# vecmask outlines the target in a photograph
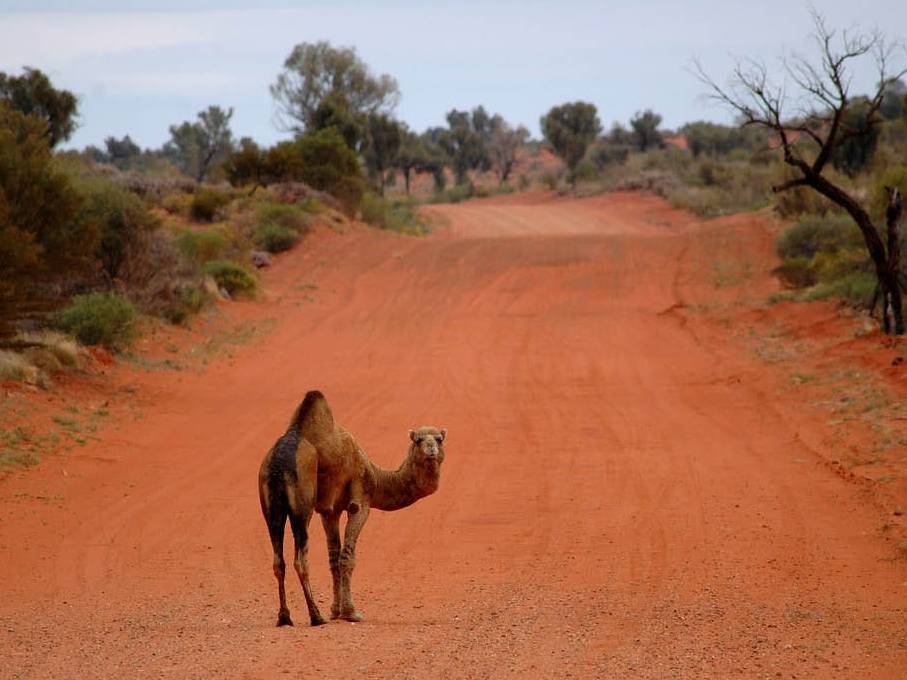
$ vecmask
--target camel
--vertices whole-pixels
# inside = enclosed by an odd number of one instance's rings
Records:
[[[409,431],[410,445],[406,458],[396,471],[382,469],[369,459],[349,432],[335,424],[330,407],[320,391],[309,391],[295,412],[286,431],[265,456],[259,472],[259,497],[273,548],[273,570],[278,583],[279,607],[277,626],[294,625],[286,602],[283,546],[285,523],[289,519],[295,543],[295,566],[305,597],[312,626],[326,624],[313,597],[308,574],[308,526],[313,512],[320,514],[326,535],[333,586],[332,618],[356,622],[364,619],[352,600],[351,583],[357,541],[372,508],[391,512],[406,507],[438,490],[446,430],[427,426]],[[339,523],[344,510],[348,515],[342,547]]]

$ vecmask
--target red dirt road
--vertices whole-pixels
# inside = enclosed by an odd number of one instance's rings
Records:
[[[580,201],[524,196],[431,208],[449,227],[421,240],[356,228],[344,234],[321,233],[282,259],[266,279],[270,300],[236,308],[265,310],[278,321],[270,334],[199,374],[154,373],[140,385],[141,419],[121,419],[75,455],[51,458],[35,471],[0,482],[0,677],[56,678],[482,677],[905,677],[907,670],[907,564],[879,535],[879,513],[858,486],[834,473],[806,443],[821,439],[822,421],[793,412],[746,376],[770,369],[688,318],[683,308],[715,296],[762,295],[772,284],[760,274],[747,290],[715,288],[709,263],[745,248],[759,273],[770,267],[770,236],[744,224],[753,239],[729,248],[719,232],[653,199],[617,195]],[[406,452],[406,429],[426,423],[450,428],[440,492],[399,513],[373,513],[360,539],[354,586],[365,623],[275,629],[276,591],[255,485],[258,464],[306,389],[323,389],[339,419],[378,463],[394,467]],[[330,586],[320,522],[312,525],[313,584],[324,611]],[[290,603],[298,625],[306,621],[301,589],[288,573]]]

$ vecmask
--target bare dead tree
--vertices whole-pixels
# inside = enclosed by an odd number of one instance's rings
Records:
[[[787,78],[780,84],[772,79],[764,63],[750,59],[737,62],[727,86],[721,86],[709,76],[698,61],[694,63],[695,74],[709,89],[710,97],[735,111],[742,121],[742,126],[761,126],[776,134],[785,164],[797,171],[794,178],[773,187],[775,193],[808,186],[844,209],[859,227],[874,266],[882,301],[882,326],[886,333],[904,334],[902,304],[903,280],[900,274],[900,248],[899,225],[902,213],[900,192],[888,190],[887,245],[864,205],[824,173],[835,150],[843,143],[855,137],[868,134],[881,122],[879,112],[887,87],[907,72],[907,68],[896,70],[891,65],[902,48],[877,32],[867,34],[842,31],[840,37],[826,26],[824,17],[812,10],[818,54],[813,60],[795,53],[782,61]],[[848,126],[846,114],[850,103],[851,63],[863,57],[873,58],[878,76],[878,87],[866,106],[865,124],[856,127]],[[799,94],[796,100],[789,98],[786,86],[792,82]]]

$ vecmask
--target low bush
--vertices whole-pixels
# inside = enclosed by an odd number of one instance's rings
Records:
[[[425,234],[428,230],[427,225],[421,221],[411,202],[404,200],[393,201],[368,192],[363,197],[360,206],[362,220],[376,227],[411,234]]]
[[[832,297],[842,299],[854,305],[869,305],[876,287],[876,280],[873,274],[864,272],[852,272],[836,280],[820,283],[808,291],[804,296],[804,300],[817,300]]]
[[[0,380],[18,381],[34,383],[37,382],[39,375],[39,370],[28,361],[23,355],[16,352],[4,350],[0,350]]]
[[[53,330],[38,331],[19,333],[14,340],[17,344],[34,346],[50,353],[61,366],[72,367],[79,365],[80,353],[77,343],[69,336]]]
[[[258,210],[257,214],[259,223],[263,225],[276,225],[300,235],[306,232],[310,224],[310,218],[304,210],[294,205],[281,203],[265,203]]]
[[[161,197],[160,202],[160,207],[168,213],[172,215],[188,218],[191,213],[191,207],[193,200],[193,195],[180,191],[168,193]]]
[[[781,233],[776,244],[777,253],[784,260],[799,258],[810,260],[821,252],[836,253],[842,250],[859,249],[863,247],[863,236],[850,217],[839,215],[806,215],[793,225]]]
[[[58,328],[68,333],[85,345],[103,345],[111,349],[118,350],[127,347],[135,337],[137,314],[134,305],[128,300],[113,293],[93,293],[74,297],[68,306],[61,310],[56,316],[55,322]]]
[[[212,189],[202,189],[194,194],[190,206],[190,215],[194,220],[202,222],[213,222],[218,215],[218,211],[230,202],[230,197],[223,192]]]
[[[209,294],[203,289],[196,285],[179,287],[172,300],[161,311],[161,315],[173,324],[183,324],[192,316],[200,312],[210,299]]]
[[[298,232],[294,230],[275,223],[262,225],[256,232],[256,241],[260,248],[274,254],[288,250],[295,244],[299,237]]]
[[[222,259],[209,261],[203,268],[204,273],[214,279],[217,285],[233,295],[253,292],[257,286],[257,281],[254,275],[247,269],[229,260]]]
[[[210,260],[222,258],[229,247],[229,241],[224,232],[215,228],[203,230],[186,229],[177,234],[174,242],[179,251],[186,260],[200,267]]]

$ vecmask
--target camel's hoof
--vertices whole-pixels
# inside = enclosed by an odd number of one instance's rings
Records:
[[[295,626],[290,616],[289,612],[282,611],[278,613],[277,627],[286,626]]]
[[[324,625],[328,622],[320,615],[319,616],[311,618],[311,626],[317,626]]]
[[[335,607],[332,607],[331,612],[331,619],[334,620],[338,619],[341,616],[339,608]]]
[[[354,610],[349,612],[342,612],[340,616],[341,619],[351,622],[360,622],[364,620],[364,616],[359,612]]]

